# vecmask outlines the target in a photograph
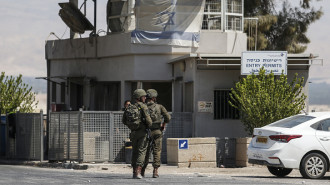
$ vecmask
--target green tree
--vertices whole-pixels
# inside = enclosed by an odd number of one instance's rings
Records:
[[[276,121],[299,113],[304,109],[306,96],[302,91],[304,80],[304,78],[298,78],[296,73],[294,79],[290,82],[288,82],[287,76],[283,74],[279,76],[275,76],[273,73],[267,74],[266,73],[265,69],[261,69],[259,75],[253,74],[241,79],[235,84],[235,88],[231,89],[229,104],[237,109],[241,112],[241,120],[249,134],[252,134],[254,128],[261,127]]]
[[[254,0],[252,1],[244,1],[244,11],[245,17],[255,17],[259,18],[258,24],[257,41],[257,50],[278,50],[287,51],[290,53],[301,53],[305,51],[307,47],[307,45],[310,41],[306,35],[309,25],[319,19],[323,14],[321,9],[317,10],[311,6],[311,0],[300,0],[300,4],[294,7],[286,0],[282,0],[282,6],[277,8],[276,0]],[[255,33],[249,34],[248,39],[250,45],[249,48],[255,48]],[[245,25],[245,32],[250,33],[251,31],[251,27],[255,27],[255,23],[246,20]]]
[[[5,72],[1,72],[0,81],[0,111],[2,114],[9,113],[13,113],[18,111],[23,112],[32,112],[35,107],[36,107],[38,103],[39,102],[35,100],[35,97],[36,93],[32,92],[32,87],[30,87],[26,84],[22,82],[22,77],[21,73],[17,78],[10,76],[10,77],[5,75]]]

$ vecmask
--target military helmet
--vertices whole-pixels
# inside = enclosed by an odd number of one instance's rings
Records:
[[[148,89],[147,92],[147,98],[151,98],[155,97],[155,99],[158,95],[157,91],[154,89]]]
[[[140,89],[136,89],[133,93],[133,97],[136,99],[138,99],[143,96],[146,96],[147,95],[145,91],[146,90]]]

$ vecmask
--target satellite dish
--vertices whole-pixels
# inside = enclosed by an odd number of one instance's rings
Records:
[[[125,18],[124,18],[120,16],[122,13],[124,7],[125,1],[116,1],[112,2],[111,0],[108,0],[107,7],[107,15],[106,19],[107,19],[108,28],[114,33],[115,32],[120,32],[124,31],[123,27],[124,27]],[[119,16],[116,18],[112,18],[110,19],[108,18],[112,16]]]
[[[86,31],[88,30],[92,30],[95,28],[94,27],[85,16],[81,13],[79,9],[72,4],[73,3],[67,2],[69,3],[59,3],[59,6],[63,9],[60,9],[59,14],[59,15],[67,26],[74,32],[82,34]]]

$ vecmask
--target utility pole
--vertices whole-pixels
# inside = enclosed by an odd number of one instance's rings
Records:
[[[72,39],[77,38],[77,34],[70,29],[70,39]],[[69,4],[70,3],[76,7],[77,9],[78,7],[78,0],[69,0]]]

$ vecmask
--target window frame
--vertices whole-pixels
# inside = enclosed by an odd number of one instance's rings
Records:
[[[235,31],[243,32],[244,26],[244,13],[243,15],[244,9],[244,2],[243,0],[225,0],[226,2],[226,7],[225,16],[226,22],[225,20],[226,25],[225,30],[228,31]],[[228,11],[229,10],[228,6],[230,5],[229,3],[230,1],[233,8],[231,8],[232,10],[235,9],[236,11],[236,7],[241,7],[240,10],[240,12],[236,12]],[[236,2],[238,2],[240,1],[240,4],[236,5],[232,5]],[[229,21],[230,16],[232,19],[236,19],[233,21]],[[231,28],[229,28],[229,23],[232,23]],[[237,23],[237,17],[239,21]],[[238,28],[237,30],[237,25],[239,25]]]
[[[201,26],[202,30],[220,30],[224,32],[243,32],[244,28],[244,0],[206,0],[204,9],[202,25]],[[219,6],[220,3],[220,7],[218,11],[215,10],[217,9],[212,9],[212,6]],[[216,23],[220,22],[220,28]],[[219,22],[217,22],[213,20],[217,20]],[[214,26],[215,24],[215,28],[211,28]],[[213,23],[215,22],[216,24]]]
[[[222,4],[223,0],[206,0],[204,9],[202,25],[202,30],[223,30],[223,11]],[[220,28],[218,28],[217,26],[214,28],[210,28],[213,26],[213,21],[217,19],[215,18],[220,18]],[[220,4],[220,10],[218,11],[213,11],[217,9],[212,9],[212,6],[216,6],[218,4]],[[219,2],[216,5],[215,3],[215,2]],[[206,17],[207,20],[203,19]],[[210,24],[211,22],[212,24]],[[216,23],[215,25],[217,25]],[[207,25],[207,29],[206,27]],[[215,4],[212,4],[213,3]],[[206,10],[208,11],[205,11]]]

